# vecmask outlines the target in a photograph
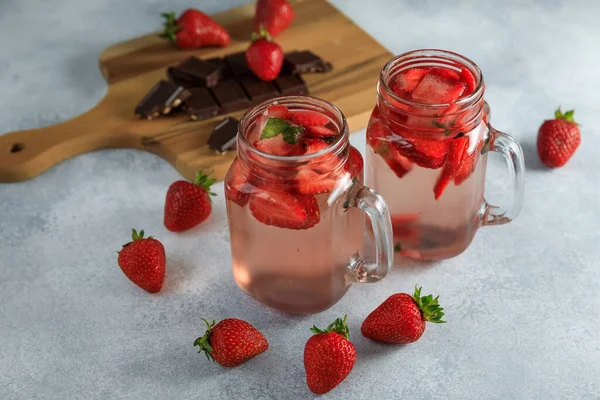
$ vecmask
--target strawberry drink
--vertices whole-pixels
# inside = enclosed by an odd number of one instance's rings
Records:
[[[457,54],[436,50],[420,50],[398,56],[383,68],[378,88],[378,99],[367,128],[367,164],[366,183],[379,192],[385,199],[391,212],[396,252],[412,258],[434,260],[456,256],[467,248],[479,226],[505,223],[515,218],[521,207],[523,195],[523,156],[520,146],[509,136],[492,128],[488,123],[489,109],[483,100],[484,86],[481,71],[473,62]],[[487,151],[498,151],[507,159],[513,182],[513,203],[506,208],[488,205],[484,199]]]
[[[345,118],[336,107],[322,100],[309,97],[281,97],[262,104],[248,111],[239,123],[237,143],[238,154],[227,175],[225,185],[234,277],[240,288],[264,304],[289,313],[315,313],[329,308],[341,298],[352,282],[373,282],[385,276],[393,261],[390,221],[386,206],[378,195],[362,185],[363,159],[359,152],[349,144]],[[376,261],[370,265],[362,259],[364,228],[364,215],[361,210],[369,214],[376,236]]]

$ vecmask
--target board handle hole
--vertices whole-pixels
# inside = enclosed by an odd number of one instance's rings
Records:
[[[10,153],[17,153],[22,151],[25,147],[26,146],[22,143],[14,143],[11,148],[10,151]]]

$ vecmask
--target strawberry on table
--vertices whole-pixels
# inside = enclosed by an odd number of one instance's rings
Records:
[[[245,55],[248,66],[254,74],[264,81],[273,81],[279,74],[283,65],[284,57],[283,50],[277,43],[273,42],[268,32],[261,30],[260,34],[252,33],[252,42],[246,51]]]
[[[318,223],[320,219],[320,212],[317,203],[308,197],[301,195],[296,195],[282,191],[279,187],[264,187],[262,188],[257,188],[250,197],[249,208],[255,219],[264,224],[281,228],[294,229],[307,229],[312,227]]]
[[[177,181],[171,184],[167,192],[164,211],[164,224],[167,229],[174,232],[180,232],[192,228],[207,219],[211,212],[212,208],[210,196],[216,195],[210,191],[210,187],[217,181],[208,175],[204,175],[201,170],[196,175],[193,183],[182,180]]]
[[[174,11],[160,14],[165,18],[164,26],[164,30],[160,37],[165,38],[174,43],[181,49],[192,49],[211,46],[224,47],[229,45],[230,41],[230,37],[227,31],[215,21],[207,15],[196,9],[191,8],[186,10],[176,19]]]
[[[366,317],[361,327],[362,335],[370,339],[386,343],[405,344],[415,342],[421,337],[425,329],[426,322],[439,323],[446,322],[441,319],[444,315],[443,308],[438,305],[438,296],[434,299],[432,295],[421,296],[421,287],[415,287],[415,291],[412,296],[406,293],[399,293],[391,296]]]
[[[215,321],[210,322],[204,319],[207,329],[204,335],[195,340],[194,346],[199,346],[199,353],[204,351],[208,359],[211,359],[224,367],[235,367],[264,352],[268,349],[268,343],[264,335],[249,323],[239,319],[229,318],[221,321],[215,325]]]
[[[346,323],[347,317],[346,315],[343,320],[338,318],[323,331],[315,326],[310,330],[315,334],[306,342],[304,353],[304,363],[308,387],[314,394],[324,394],[332,390],[338,385],[349,375],[356,361],[356,351],[354,346],[349,340],[349,330]]]
[[[150,293],[156,293],[160,291],[164,280],[166,261],[165,251],[162,243],[152,237],[144,238],[144,231],[137,232],[134,228],[132,231],[132,242],[126,243],[118,254],[118,262],[119,266],[123,272],[133,283]]]
[[[581,135],[579,127],[573,118],[574,109],[563,113],[560,108],[555,113],[555,119],[551,120],[546,120],[539,128],[537,140],[537,148],[540,159],[542,163],[551,168],[562,167],[572,157],[581,142]]]
[[[453,139],[450,144],[445,163],[443,168],[435,184],[433,191],[436,201],[440,198],[447,185],[453,180],[460,166],[464,155],[469,146],[469,136],[462,136]]]
[[[286,0],[258,0],[254,19],[254,28],[255,32],[259,32],[262,28],[269,32],[271,36],[275,36],[288,27],[292,22],[294,18],[294,13],[291,4]]]

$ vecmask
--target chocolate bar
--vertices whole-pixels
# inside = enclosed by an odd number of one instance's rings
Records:
[[[219,114],[220,108],[208,89],[204,88],[193,88],[189,90],[192,95],[184,102],[183,107],[188,113],[192,120],[201,120],[211,118]]]
[[[190,96],[190,92],[184,88],[168,81],[164,80],[160,80],[144,97],[138,104],[135,109],[135,114],[140,117],[151,119],[160,115],[161,114],[168,114],[172,108],[178,107],[180,104]]]
[[[318,73],[322,73],[331,71],[332,67],[331,63],[325,61],[310,51],[295,51],[286,54],[284,60],[282,71],[289,74]]]
[[[235,76],[240,77],[248,75],[253,75],[252,71],[248,67],[245,55],[245,52],[234,53],[229,55],[224,58],[224,62],[235,75]]]
[[[308,95],[308,90],[306,84],[300,75],[296,75],[284,73],[282,73],[273,81],[281,95]]]
[[[232,149],[235,145],[239,121],[231,116],[221,121],[215,126],[207,143],[209,147],[218,153],[223,154],[228,150]]]
[[[263,81],[253,75],[248,75],[239,78],[239,81],[246,94],[250,99],[252,105],[256,105],[262,102],[279,96],[279,92],[273,83]]]
[[[223,114],[244,109],[250,106],[250,102],[241,86],[235,80],[226,80],[219,83],[214,87],[211,90],[221,109],[221,113]]]
[[[185,82],[191,87],[211,87],[216,85],[221,78],[221,68],[213,63],[202,60],[195,57],[190,57],[179,65],[168,69],[168,74],[172,81]]]

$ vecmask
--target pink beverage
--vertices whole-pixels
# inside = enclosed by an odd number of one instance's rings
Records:
[[[234,278],[240,288],[263,304],[289,313],[315,313],[329,308],[342,297],[352,282],[375,281],[385,276],[393,261],[391,226],[385,205],[377,194],[362,186],[363,160],[359,152],[349,145],[346,120],[336,107],[322,100],[308,97],[284,97],[260,105],[249,111],[241,120],[238,133],[238,156],[229,170],[225,184]],[[377,264],[369,266],[363,260],[364,214],[361,209],[370,215],[377,233]]]
[[[366,182],[383,196],[391,212],[396,251],[405,256],[417,259],[432,260],[449,258],[458,255],[466,249],[480,226],[507,223],[518,215],[522,204],[524,164],[521,148],[510,136],[495,130],[488,123],[489,110],[483,99],[484,87],[481,71],[473,62],[457,54],[436,50],[419,50],[396,57],[383,68],[378,88],[378,99],[367,129],[367,167]],[[506,158],[513,181],[513,203],[506,208],[489,205],[484,199],[487,151],[498,151]]]

